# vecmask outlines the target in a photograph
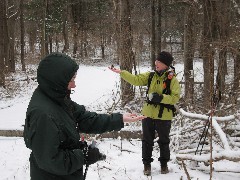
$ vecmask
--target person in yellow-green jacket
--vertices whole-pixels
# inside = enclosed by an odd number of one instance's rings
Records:
[[[121,70],[113,67],[108,67],[114,72],[120,74],[121,78],[133,85],[138,86],[148,86],[147,95],[147,99],[142,108],[142,114],[147,117],[142,120],[142,129],[143,133],[142,146],[142,159],[144,166],[144,175],[151,175],[151,162],[153,162],[152,154],[154,142],[155,135],[155,131],[157,131],[159,137],[158,142],[160,150],[160,157],[157,159],[160,161],[161,169],[161,173],[165,174],[169,172],[168,168],[167,163],[170,159],[170,153],[169,144],[170,142],[169,135],[171,127],[171,121],[174,115],[175,111],[174,105],[179,101],[180,97],[180,87],[179,82],[170,69],[173,59],[172,55],[169,52],[163,51],[157,55],[155,63],[155,72],[149,72],[143,73],[136,75],[134,75],[125,70]]]

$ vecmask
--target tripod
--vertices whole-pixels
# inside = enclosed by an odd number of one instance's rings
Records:
[[[200,146],[201,143],[202,145],[200,152],[200,156],[201,155],[203,147],[205,143],[206,138],[208,133],[208,130],[210,126],[210,123],[209,118],[204,127],[204,129],[201,135],[197,148],[195,152],[195,156],[197,154],[199,146]],[[202,140],[203,138],[203,142]]]
[[[212,103],[211,112],[208,118],[208,120],[205,125],[204,128],[204,129],[201,135],[197,148],[195,152],[195,156],[197,154],[198,150],[200,144],[202,144],[201,150],[200,151],[200,155],[201,155],[204,144],[206,144],[205,142],[208,132],[208,130],[210,126],[210,122],[215,111],[217,105],[221,98],[221,93],[222,92],[218,91],[218,86],[216,86],[212,99]],[[202,140],[203,138],[203,142]]]

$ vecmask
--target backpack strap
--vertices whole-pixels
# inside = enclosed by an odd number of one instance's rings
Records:
[[[175,68],[173,67],[170,68],[172,69],[168,71],[166,75],[166,78],[163,83],[164,87],[162,94],[170,95],[171,94],[171,90],[170,87],[171,81],[173,77],[174,75],[175,77]],[[176,109],[175,109],[174,105],[165,104],[161,103],[159,103],[160,107],[158,117],[161,118],[163,113],[164,108],[166,108],[169,110],[167,111],[172,110],[173,116],[175,116]],[[148,104],[152,104],[148,99],[148,94],[151,83],[153,77],[155,72],[150,72],[148,79],[148,84],[146,93],[147,101]],[[155,103],[154,105],[156,105]]]
[[[158,117],[161,118],[162,118],[162,116],[164,108],[165,108],[169,111],[172,110],[173,118],[176,114],[176,109],[174,105],[160,103],[160,105],[159,103],[160,107]]]
[[[166,76],[166,78],[163,83],[164,88],[162,93],[165,94],[170,95],[171,93],[170,87],[171,81],[174,76],[176,76],[175,72],[175,68],[172,66],[169,67],[171,68],[167,71]]]
[[[155,73],[156,72],[150,72],[148,79],[148,84],[146,92],[146,97],[148,97],[148,94],[151,83],[153,77]]]

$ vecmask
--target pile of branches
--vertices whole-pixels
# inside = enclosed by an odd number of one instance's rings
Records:
[[[172,124],[171,137],[171,148],[176,154],[176,158],[179,164],[183,165],[186,173],[190,178],[186,166],[191,169],[196,169],[209,172],[209,165],[211,166],[210,171],[225,171],[229,172],[240,173],[239,169],[233,167],[229,167],[222,169],[218,166],[214,167],[214,163],[224,160],[234,162],[232,163],[240,162],[240,114],[237,113],[233,115],[222,117],[215,117],[213,116],[187,112],[182,109],[178,109],[179,113],[175,120]]]

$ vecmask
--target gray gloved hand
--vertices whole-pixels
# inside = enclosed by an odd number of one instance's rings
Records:
[[[150,102],[156,103],[156,104],[161,102],[163,98],[163,95],[161,94],[159,94],[155,92],[150,94],[149,95],[149,101],[152,101]]]

